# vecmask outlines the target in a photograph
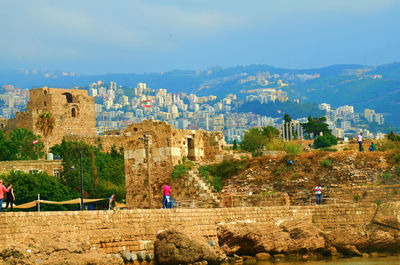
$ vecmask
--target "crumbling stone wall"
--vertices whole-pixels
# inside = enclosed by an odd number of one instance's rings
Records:
[[[193,161],[211,161],[215,159],[216,155],[222,151],[225,144],[223,136],[221,132],[213,132],[211,133],[200,130],[184,130],[176,129],[171,125],[164,122],[155,122],[151,120],[146,120],[141,123],[129,125],[124,132],[122,136],[126,138],[124,147],[126,185],[127,194],[126,199],[128,207],[143,207],[148,205],[149,196],[148,187],[146,148],[146,139],[149,138],[150,168],[151,184],[153,196],[153,200],[158,201],[161,199],[161,186],[170,180],[170,173],[173,167],[182,162],[183,156]]]
[[[30,97],[26,111],[16,113],[16,118],[9,121],[8,131],[14,128],[26,128],[41,136],[41,133],[35,124],[39,115],[43,112],[50,112],[55,118],[55,126],[52,135],[49,136],[49,146],[56,144],[61,142],[64,136],[70,135],[85,136],[96,136],[95,126],[96,128],[94,101],[94,97],[88,96],[87,90],[69,89],[61,89],[44,87],[30,90]]]
[[[6,174],[13,170],[15,171],[19,170],[27,173],[38,170],[40,172],[45,172],[50,175],[54,175],[54,173],[59,172],[61,172],[62,168],[62,161],[60,160],[21,160],[19,161],[0,161],[0,174]]]

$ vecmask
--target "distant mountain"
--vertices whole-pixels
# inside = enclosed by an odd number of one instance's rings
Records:
[[[290,99],[299,99],[304,102],[329,103],[334,107],[341,105],[353,105],[357,111],[361,111],[365,108],[370,108],[385,114],[386,121],[396,126],[400,126],[400,75],[400,63],[393,63],[375,67],[363,65],[334,65],[322,68],[306,69],[292,69],[276,68],[272,66],[256,64],[245,66],[239,66],[227,68],[213,67],[206,70],[175,70],[162,73],[128,74],[121,74],[115,73],[100,75],[86,75],[70,73],[41,71],[28,72],[9,70],[0,70],[0,85],[11,84],[18,87],[25,88],[40,87],[46,85],[52,87],[65,87],[86,86],[91,83],[100,80],[106,82],[115,81],[119,84],[129,88],[135,87],[137,83],[144,82],[153,88],[165,88],[174,93],[184,92],[196,94],[200,96],[212,94],[222,98],[231,92],[243,98],[262,89],[276,88],[288,93]]]

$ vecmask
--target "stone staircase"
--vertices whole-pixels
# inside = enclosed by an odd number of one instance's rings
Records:
[[[220,207],[221,203],[221,199],[213,190],[212,186],[211,186],[199,175],[197,166],[190,170],[187,174],[186,186],[192,186],[196,188],[196,190],[199,200],[204,202],[211,207]]]

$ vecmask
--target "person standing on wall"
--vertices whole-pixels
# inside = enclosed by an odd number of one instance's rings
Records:
[[[15,199],[15,197],[13,191],[12,184],[9,182],[7,186],[8,188],[6,189],[10,190],[6,193],[6,205],[5,209],[7,209],[10,203],[10,208],[12,212],[13,210],[13,206]]]
[[[9,187],[8,190],[3,184],[3,180],[0,180],[0,213],[2,210],[2,206],[4,198],[4,192],[8,192],[9,191]]]
[[[357,139],[359,144],[359,150],[361,153],[362,149],[362,132],[360,132],[358,136],[357,135]]]
[[[321,205],[322,197],[322,189],[320,185],[321,184],[317,184],[316,188],[315,186],[316,198],[316,205]]]
[[[163,199],[163,207],[162,207],[163,209],[167,208],[171,208],[170,205],[170,199],[171,201],[170,195],[171,189],[169,185],[167,184],[166,183],[163,187],[164,196]]]

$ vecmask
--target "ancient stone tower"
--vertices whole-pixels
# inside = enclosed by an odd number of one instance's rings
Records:
[[[56,144],[61,142],[64,136],[72,135],[79,136],[95,136],[96,132],[95,127],[96,126],[95,115],[94,98],[88,95],[87,90],[69,89],[61,89],[44,87],[30,90],[30,97],[26,111],[17,113],[16,118],[10,121],[9,125],[10,129],[23,127],[33,131],[36,134],[42,135],[36,125],[37,118],[41,112],[50,112],[55,118],[55,127],[52,134],[49,137],[49,146]]]
[[[220,155],[225,145],[225,141],[222,132],[208,132],[200,130],[186,130],[176,129],[171,125],[164,122],[155,122],[150,120],[146,120],[141,123],[128,125],[121,137],[125,137],[124,152],[126,184],[126,200],[128,207],[133,208],[137,207],[142,208],[148,206],[149,193],[148,176],[149,168],[151,171],[151,187],[153,195],[154,205],[160,202],[161,186],[167,182],[170,178],[170,173],[173,167],[182,162],[183,157],[193,161],[215,161],[216,156]],[[146,147],[150,158],[147,162]]]

